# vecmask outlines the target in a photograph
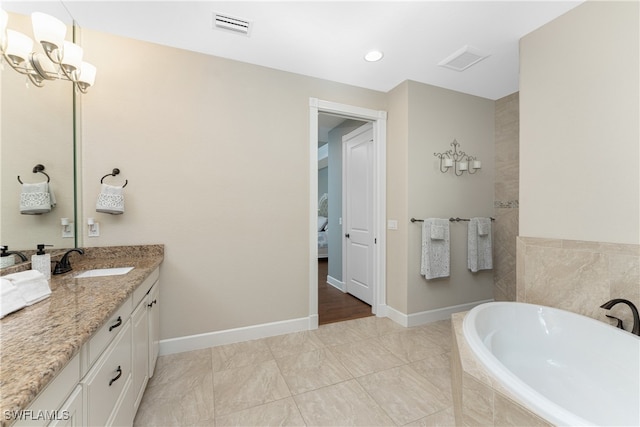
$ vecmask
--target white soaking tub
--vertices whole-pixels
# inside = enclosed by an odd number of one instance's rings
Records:
[[[463,322],[463,334],[474,355],[499,381],[508,390],[533,412],[555,425],[583,426],[587,425],[614,426],[640,426],[640,337],[591,318],[554,308],[516,302],[493,302],[477,306],[466,315]]]

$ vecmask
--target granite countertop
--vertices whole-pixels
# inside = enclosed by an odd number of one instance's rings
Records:
[[[66,365],[109,317],[162,262],[164,257],[164,245],[145,245],[95,248],[86,248],[84,257],[74,252],[70,259],[74,271],[58,276],[52,276],[50,283],[52,293],[49,298],[13,313],[0,320],[0,424],[4,426],[6,411],[18,411],[26,408],[46,386]],[[124,275],[76,279],[75,276],[84,270],[96,268],[125,267],[134,266],[133,270]]]

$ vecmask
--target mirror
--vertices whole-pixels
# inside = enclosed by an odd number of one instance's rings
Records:
[[[44,87],[36,87],[24,76],[5,64],[1,72],[0,89],[0,179],[1,190],[0,233],[2,245],[9,246],[9,250],[31,253],[39,243],[51,244],[48,252],[78,246],[75,216],[74,143],[74,88],[70,82],[61,80],[44,81]],[[9,15],[7,29],[19,31],[33,39],[33,32],[30,14],[34,11],[44,12],[61,20],[68,25],[66,40],[71,40],[73,33],[73,20],[61,2],[3,2],[1,6]],[[44,172],[50,176],[50,186],[57,202],[50,212],[38,215],[26,215],[20,213],[20,194],[23,188],[17,177],[24,183],[38,183],[48,180],[44,174],[32,172],[37,164],[45,165]],[[68,218],[72,237],[64,237],[60,218]],[[33,51],[42,52],[42,47],[34,40]],[[20,263],[20,258],[16,257],[16,263]]]

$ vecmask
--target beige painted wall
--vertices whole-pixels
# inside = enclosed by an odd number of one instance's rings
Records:
[[[398,230],[387,230],[387,301],[390,306],[405,314],[413,314],[492,298],[493,271],[488,271],[472,274],[467,268],[467,228],[464,222],[451,224],[451,278],[428,281],[420,275],[421,235],[420,223],[411,223],[409,218],[491,216],[493,212],[493,181],[494,101],[407,80],[389,93],[389,111],[387,167],[388,173],[387,218],[398,221]],[[474,175],[455,176],[450,172],[443,175],[439,170],[439,163],[433,152],[447,151],[455,137],[460,142],[464,151],[481,159],[484,168]]]
[[[408,151],[409,107],[408,98],[409,82],[405,81],[388,93],[388,99],[389,111],[387,129],[387,219],[398,221],[398,230],[387,230],[386,236],[387,242],[387,262],[386,266],[387,278],[387,304],[406,315],[408,311],[407,267],[408,247],[407,241],[409,229],[413,224],[407,221],[409,216],[408,209]]]
[[[638,2],[606,2],[588,1],[523,38],[520,47],[521,154],[520,175],[520,236],[633,244],[640,244],[640,133],[639,129],[640,103],[639,67],[640,39]]]
[[[409,223],[409,218],[489,217],[493,215],[494,162],[494,121],[495,105],[494,101],[411,81],[408,92],[409,115],[408,162],[408,217],[400,218],[400,222],[408,226],[408,257],[407,261],[408,313],[414,313],[484,300],[492,298],[493,270],[471,273],[467,268],[467,222],[450,223],[451,243],[451,276],[446,279],[426,280],[420,273],[421,243],[421,225]],[[460,149],[482,161],[482,169],[472,175],[466,173],[458,177],[451,172],[443,173],[439,172],[439,161],[433,153],[447,151],[454,138],[461,144]]]
[[[611,298],[625,298],[640,306],[640,172],[639,155],[640,9],[638,2],[596,2],[588,1],[522,39],[520,56],[521,60],[520,108],[521,116],[520,151],[520,233],[517,252],[517,300],[562,308],[608,322],[599,306]],[[616,306],[611,313],[624,320],[628,330],[632,324],[632,314],[626,306]]]
[[[308,265],[309,171],[308,114],[310,97],[379,110],[386,110],[386,96],[382,93],[181,50],[85,30],[82,43],[86,51],[99,53],[94,56],[99,73],[95,85],[83,99],[83,187],[84,217],[93,216],[100,223],[101,237],[83,239],[86,246],[165,243],[165,261],[162,267],[163,314],[160,327],[164,339],[308,316]],[[109,183],[129,181],[125,191],[126,211],[123,216],[111,216],[94,212],[100,177],[118,166],[123,173]]]

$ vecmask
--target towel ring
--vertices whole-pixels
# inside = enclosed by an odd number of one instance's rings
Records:
[[[40,173],[44,174],[47,178],[47,182],[50,182],[50,176],[46,173],[44,172],[45,168],[42,164],[37,164],[33,169],[32,173]],[[20,184],[24,184],[21,180],[19,175],[18,174],[17,179]]]
[[[114,176],[114,177],[119,174],[120,174],[120,170],[118,168],[114,168],[110,174],[107,174],[102,177],[100,182],[103,183],[104,179],[108,176]],[[125,182],[122,188],[126,187],[127,183],[128,185],[128,180],[125,180]]]

